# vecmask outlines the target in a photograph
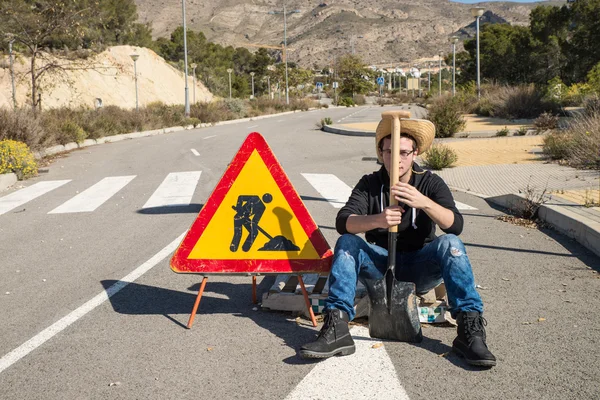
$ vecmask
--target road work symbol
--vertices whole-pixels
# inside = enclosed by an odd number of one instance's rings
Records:
[[[281,234],[274,238],[258,225],[261,218],[266,208],[266,204],[271,203],[273,196],[269,193],[265,193],[261,198],[256,195],[240,195],[237,200],[237,204],[231,207],[236,211],[234,218],[234,235],[229,249],[234,253],[238,250],[244,228],[248,231],[248,235],[242,247],[243,252],[248,252],[251,248],[258,236],[259,232],[266,236],[270,240],[263,246],[257,250],[262,251],[297,251],[301,249],[292,242]]]
[[[209,197],[205,202],[199,214],[171,260],[171,268],[177,272],[207,274],[249,273],[264,274],[329,272],[331,263],[332,251],[285,173],[262,136],[252,132],[246,139]]]

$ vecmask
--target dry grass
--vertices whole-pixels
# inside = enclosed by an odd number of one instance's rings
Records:
[[[314,100],[292,98],[288,106],[285,101],[263,98],[254,100],[230,99],[219,100],[208,103],[197,103],[190,106],[190,118],[184,118],[184,105],[166,105],[160,102],[152,103],[138,111],[126,109],[115,106],[107,106],[97,110],[85,108],[72,109],[62,108],[48,110],[36,116],[28,109],[16,110],[0,109],[0,140],[10,139],[26,143],[31,149],[36,150],[57,144],[65,144],[71,142],[81,143],[85,138],[96,139],[106,136],[177,126],[197,125],[201,123],[212,123],[291,110],[306,110],[320,105]]]
[[[484,116],[496,117],[508,119],[514,119],[535,118],[545,111],[554,114],[558,113],[560,109],[558,104],[549,101],[545,99],[543,91],[532,85],[509,86],[491,85],[487,85],[483,88],[481,97],[476,110],[477,114]]]

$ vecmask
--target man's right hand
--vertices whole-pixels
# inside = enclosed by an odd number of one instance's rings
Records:
[[[381,224],[381,228],[387,229],[391,227],[399,225],[401,223],[402,215],[405,211],[403,208],[397,205],[393,205],[395,206],[390,206],[386,207],[384,211],[380,215]]]

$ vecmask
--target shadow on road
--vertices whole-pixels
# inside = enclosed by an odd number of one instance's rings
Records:
[[[193,213],[198,214],[202,208],[204,204],[191,204],[187,205],[180,205],[166,206],[145,208],[137,210],[137,213],[142,214],[149,215],[172,214],[178,214]]]
[[[236,284],[224,282],[211,282],[209,277],[196,317],[195,325],[201,325],[201,315],[216,314],[229,314],[237,317],[250,319],[259,326],[269,331],[283,340],[286,345],[297,350],[305,343],[313,339],[316,332],[308,322],[307,327],[290,320],[290,313],[273,312],[261,310],[259,305],[253,304],[251,299],[252,288],[249,276],[249,284]],[[184,316],[186,322],[192,310],[199,288],[199,283],[187,288],[191,292],[186,292],[135,283],[130,284],[109,299],[113,308],[116,313],[134,315],[162,315],[171,321],[185,329],[186,325],[174,318],[175,314]],[[274,282],[274,277],[265,277],[257,287],[257,299],[261,298],[263,292],[267,292]],[[115,280],[105,280],[100,282],[106,290],[119,281]],[[292,363],[305,363],[299,359],[288,361]],[[258,307],[257,312],[252,309]],[[212,296],[214,292],[218,297]]]

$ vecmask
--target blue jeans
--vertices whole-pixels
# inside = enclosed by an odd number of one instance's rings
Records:
[[[398,280],[415,283],[417,294],[426,293],[444,281],[446,288],[451,314],[454,319],[460,311],[474,311],[483,312],[483,304],[475,286],[473,273],[463,242],[455,235],[447,234],[439,237],[419,250],[413,252],[397,253],[396,276]],[[329,278],[329,293],[324,309],[335,308],[346,312],[351,320],[355,317],[354,304],[356,285],[359,279],[381,279],[387,268],[388,251],[381,247],[368,243],[360,237],[352,234],[344,234],[338,240],[335,247],[332,268]]]

